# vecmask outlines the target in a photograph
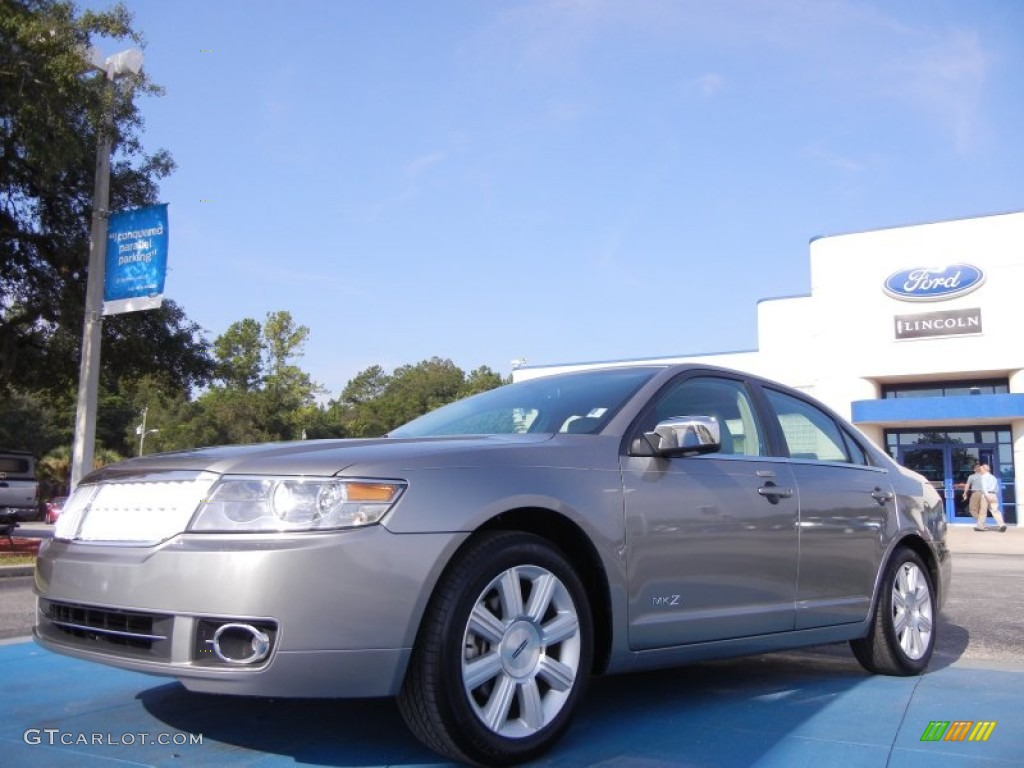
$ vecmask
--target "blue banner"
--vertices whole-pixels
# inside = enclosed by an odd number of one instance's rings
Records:
[[[108,221],[103,315],[107,315],[160,307],[162,302],[167,263],[168,235],[167,203],[144,208],[111,214]]]

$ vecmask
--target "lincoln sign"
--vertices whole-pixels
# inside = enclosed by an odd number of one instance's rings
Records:
[[[896,339],[910,339],[977,334],[982,333],[981,308],[928,313],[913,315],[899,315],[894,317]]]

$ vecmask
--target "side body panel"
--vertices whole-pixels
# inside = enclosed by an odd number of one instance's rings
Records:
[[[640,650],[792,630],[794,623],[794,601],[797,579],[797,500],[787,462],[768,459],[712,456],[671,458],[623,457],[629,590],[629,647]],[[766,487],[780,495],[761,495]]]
[[[887,473],[880,468],[793,460],[792,468],[800,495],[800,570],[796,597],[797,605],[796,627],[801,629],[865,620],[870,610],[874,586],[889,542],[894,531],[895,503]]]

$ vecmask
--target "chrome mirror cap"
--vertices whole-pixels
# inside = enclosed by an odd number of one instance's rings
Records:
[[[656,425],[653,431],[646,432],[645,436],[657,455],[667,456],[691,453],[696,454],[714,452],[721,449],[721,427],[717,419],[708,416],[688,415],[663,420]]]

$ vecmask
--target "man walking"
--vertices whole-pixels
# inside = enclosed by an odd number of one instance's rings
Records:
[[[1006,526],[999,507],[998,494],[998,479],[991,474],[990,467],[986,464],[980,465],[982,493],[983,499],[980,505],[977,521],[979,529],[985,530],[986,515],[990,512],[997,523],[999,532],[1006,532]]]
[[[974,467],[973,473],[968,477],[963,490],[963,499],[968,501],[968,508],[971,516],[975,518],[975,531],[985,531],[985,521],[987,516],[987,499],[982,485],[984,474],[982,470],[983,465],[979,462]],[[985,513],[981,512],[983,505],[986,509]]]

